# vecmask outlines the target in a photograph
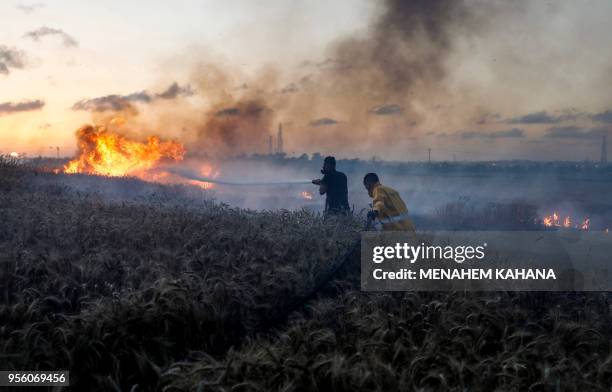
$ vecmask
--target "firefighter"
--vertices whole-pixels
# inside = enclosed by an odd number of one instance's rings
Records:
[[[375,224],[379,230],[390,231],[415,231],[415,227],[408,214],[408,209],[397,191],[381,184],[377,174],[373,173],[368,173],[364,178],[363,183],[368,192],[369,196],[373,199],[372,204],[372,210],[368,212],[368,219],[375,221]]]
[[[326,202],[325,209],[326,213],[335,214],[347,214],[350,209],[348,201],[348,195],[347,178],[345,174],[336,170],[336,162],[335,157],[329,156],[324,159],[323,167],[321,171],[323,178],[313,180],[312,183],[319,186],[319,193],[322,195],[326,195]]]

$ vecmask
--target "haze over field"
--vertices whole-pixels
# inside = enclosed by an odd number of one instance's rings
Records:
[[[601,137],[612,130],[612,53],[609,49],[611,3],[607,1],[435,1],[263,1],[87,2],[50,0],[42,2],[0,3],[4,23],[0,46],[0,151],[50,155],[58,145],[63,155],[76,152],[75,131],[85,123],[104,124],[125,135],[139,138],[152,135],[180,140],[189,154],[227,155],[268,151],[268,135],[275,135],[278,121],[284,124],[286,153],[319,152],[345,157],[424,160],[431,146],[433,160],[513,159],[556,160],[598,159]]]

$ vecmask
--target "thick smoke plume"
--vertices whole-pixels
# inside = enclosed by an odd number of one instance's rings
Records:
[[[283,122],[285,152],[322,152],[347,157],[380,155],[384,159],[427,159],[427,148],[434,146],[435,159],[450,159],[458,151],[460,159],[516,158],[525,148],[538,149],[535,144],[528,146],[533,136],[548,139],[545,127],[571,125],[579,121],[610,125],[612,117],[607,107],[572,110],[547,105],[549,99],[563,94],[524,97],[527,88],[543,88],[574,83],[566,70],[556,79],[541,78],[542,69],[554,71],[558,54],[546,51],[548,40],[554,39],[556,30],[546,30],[540,20],[544,17],[562,21],[555,13],[558,8],[524,1],[496,2],[481,0],[385,0],[377,3],[378,11],[367,29],[332,42],[322,58],[305,60],[299,67],[268,67],[255,74],[246,74],[240,67],[216,61],[206,52],[207,63],[194,68],[187,88],[174,84],[154,95],[143,91],[125,95],[109,95],[77,102],[72,109],[90,111],[94,116],[109,111],[128,111],[131,117],[138,115],[143,127],[182,140],[191,155],[215,157],[268,152],[268,136],[276,136],[276,123]],[[534,34],[534,47],[517,47],[518,40],[511,32],[524,22]],[[176,104],[173,98],[190,95],[195,95]]]
[[[475,24],[462,1],[443,0],[429,1],[409,1],[389,0],[384,3],[384,9],[365,36],[344,38],[334,43],[328,50],[329,59],[310,68],[307,75],[301,75],[302,69],[292,76],[294,81],[280,85],[281,71],[269,70],[256,78],[247,80],[246,84],[229,71],[222,71],[220,67],[207,66],[196,72],[198,89],[211,101],[212,108],[196,126],[198,152],[209,154],[229,154],[267,151],[268,135],[274,135],[275,122],[287,122],[287,136],[294,147],[325,150],[332,146],[363,146],[370,140],[383,141],[401,129],[409,133],[414,126],[423,120],[424,114],[421,108],[443,94],[446,72],[446,60],[453,47],[453,35],[460,24],[465,30],[467,25]],[[389,121],[394,129],[388,131]]]
[[[302,124],[319,124],[316,119],[323,118],[333,118],[336,122],[332,133],[328,126],[302,136],[317,145],[322,145],[332,137],[337,144],[356,143],[362,144],[372,140],[386,142],[400,134],[404,136],[414,133],[415,127],[423,123],[429,111],[445,93],[447,61],[453,49],[455,34],[469,33],[478,26],[477,19],[463,1],[443,0],[418,0],[412,1],[386,0],[381,13],[365,36],[349,37],[336,42],[328,51],[328,60],[317,65],[314,74],[299,83],[299,91],[291,96],[286,115]]]
[[[261,152],[262,148],[256,148],[263,145],[263,141],[271,126],[272,114],[271,110],[265,106],[264,102],[260,100],[240,100],[229,106],[220,106],[212,112],[198,130],[198,151],[207,155],[218,155],[223,156],[246,152]]]

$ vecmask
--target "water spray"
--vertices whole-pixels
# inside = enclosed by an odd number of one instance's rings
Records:
[[[176,168],[169,169],[169,171],[187,179],[215,184],[233,186],[272,186],[295,185],[299,185],[312,184],[312,180],[298,180],[276,181],[231,181],[202,176],[195,174],[188,170]]]

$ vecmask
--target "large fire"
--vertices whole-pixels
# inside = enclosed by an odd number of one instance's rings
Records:
[[[78,148],[78,156],[63,167],[65,173],[83,173],[110,176],[124,176],[128,175],[139,176],[163,160],[181,161],[186,151],[180,142],[174,141],[162,141],[156,136],[149,136],[145,142],[131,140],[120,134],[110,131],[104,126],[96,126],[86,125],[77,130]]]
[[[590,218],[585,218],[581,223],[574,223],[574,222],[569,215],[565,216],[562,220],[560,215],[556,211],[551,215],[545,216],[542,221],[543,225],[547,227],[572,228],[584,230],[588,230],[590,225]]]

